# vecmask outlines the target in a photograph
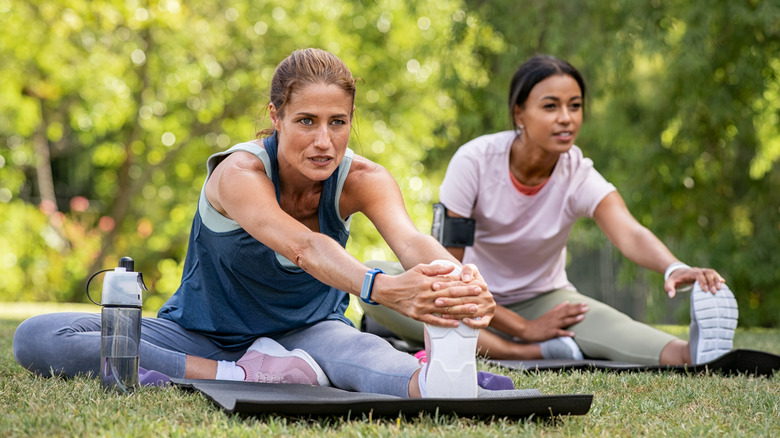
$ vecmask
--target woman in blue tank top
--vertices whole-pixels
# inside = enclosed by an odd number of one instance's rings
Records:
[[[381,338],[356,330],[344,315],[351,294],[434,326],[484,328],[489,324],[496,304],[475,265],[464,265],[459,282],[447,276],[453,267],[430,262],[442,259],[461,266],[432,236],[418,232],[406,211],[398,185],[385,168],[353,153],[347,146],[354,111],[355,80],[340,58],[321,50],[307,49],[294,52],[276,68],[271,87],[269,113],[273,128],[260,133],[261,140],[241,144],[209,158],[207,176],[193,222],[181,285],[155,318],[144,318],[142,325],[141,367],[179,378],[244,380],[332,385],[347,390],[415,397],[426,394],[426,378],[416,358],[398,351]],[[15,359],[29,370],[45,375],[52,370],[68,375],[90,372],[97,376],[100,324],[98,315],[67,313],[37,316],[22,323],[14,338]],[[367,215],[406,269],[401,275],[384,275],[379,269],[370,269],[345,251],[351,215],[358,212]]]

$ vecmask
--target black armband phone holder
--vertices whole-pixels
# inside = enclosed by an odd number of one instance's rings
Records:
[[[449,217],[445,206],[441,203],[437,203],[433,205],[433,213],[432,234],[444,247],[464,247],[473,245],[475,228],[475,220],[471,218],[463,218]]]

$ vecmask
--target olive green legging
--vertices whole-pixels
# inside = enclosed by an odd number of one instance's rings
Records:
[[[677,338],[674,336],[634,320],[628,316],[607,305],[573,290],[560,289],[548,292],[528,300],[504,306],[528,320],[536,319],[560,303],[567,301],[573,303],[586,302],[589,309],[583,321],[567,328],[575,333],[574,340],[587,358],[604,359],[637,364],[658,365],[661,352],[668,343]],[[370,317],[405,341],[417,345],[423,345],[423,324],[380,305],[376,306],[361,304],[363,311]],[[398,262],[376,261],[368,261],[366,265],[379,268],[388,274],[395,275],[403,272],[402,266]]]

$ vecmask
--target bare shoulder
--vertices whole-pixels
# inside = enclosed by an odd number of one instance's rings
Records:
[[[217,165],[214,172],[215,174],[227,171],[254,171],[265,172],[265,168],[262,160],[250,152],[242,151],[236,151],[224,157]]]
[[[221,214],[228,215],[222,205],[226,200],[225,196],[237,195],[245,190],[263,183],[259,181],[265,178],[265,167],[261,159],[251,153],[244,151],[236,151],[225,156],[216,165],[206,184],[205,190],[207,199]]]
[[[378,182],[386,178],[392,178],[389,172],[382,166],[364,157],[355,154],[352,161],[349,173],[345,182],[345,190],[354,185],[357,184],[359,185],[367,180],[373,180]]]
[[[390,173],[382,166],[362,156],[355,155],[352,161],[349,173],[345,181],[342,192],[340,204],[340,210],[345,217],[358,211],[363,211],[368,204],[378,201],[385,194],[399,191],[397,184]]]

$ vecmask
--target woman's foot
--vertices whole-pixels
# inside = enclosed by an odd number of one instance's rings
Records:
[[[691,292],[691,304],[690,308],[691,320],[689,334],[690,359],[693,365],[709,362],[727,353],[732,350],[734,332],[737,326],[738,312],[737,303],[733,294],[724,283],[715,294],[703,290],[697,281]]]
[[[567,359],[582,360],[584,357],[580,349],[571,337],[558,337],[539,343],[542,353],[543,359]]]
[[[327,376],[313,358],[303,350],[297,349],[289,351],[275,341],[269,338],[258,338],[241,358],[235,363],[245,371],[245,381],[268,383],[289,383],[324,386],[330,386]]]
[[[476,350],[479,329],[472,328],[461,322],[458,328],[439,327],[425,324],[426,363],[422,370],[421,391],[423,397],[436,398],[473,398],[477,396],[477,383]]]

